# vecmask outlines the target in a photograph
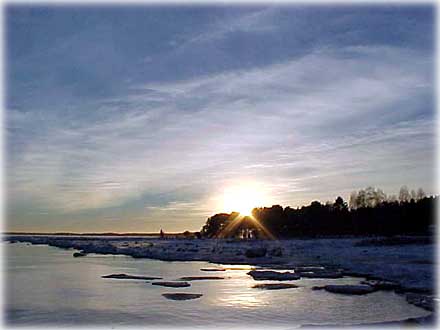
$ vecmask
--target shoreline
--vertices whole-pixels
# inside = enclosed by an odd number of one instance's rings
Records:
[[[65,249],[75,249],[84,254],[92,253],[130,256],[134,258],[146,258],[167,261],[203,261],[220,264],[243,264],[279,270],[289,270],[304,266],[323,267],[327,270],[339,272],[344,276],[364,278],[368,280],[378,280],[396,282],[400,287],[395,292],[406,296],[408,302],[434,313],[434,300],[435,244],[419,238],[413,241],[404,239],[400,244],[390,244],[388,238],[343,238],[297,239],[270,241],[266,240],[256,240],[242,241],[223,239],[200,239],[133,237],[115,236],[111,237],[33,235],[3,235],[3,240],[11,243],[22,242],[33,244],[42,244]]]

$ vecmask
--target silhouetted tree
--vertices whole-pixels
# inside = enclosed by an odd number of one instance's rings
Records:
[[[343,198],[339,196],[335,201],[333,205],[334,209],[339,210],[347,209],[347,204],[348,203],[344,202]]]
[[[211,238],[218,234],[222,231],[228,222],[231,216],[231,214],[224,213],[220,213],[213,216],[209,218],[208,219],[206,223],[201,230],[201,232],[202,236]]]
[[[254,218],[246,217],[237,220],[238,213],[225,214],[225,213],[217,214],[209,218],[201,231],[202,237],[237,237],[239,233],[248,233],[251,229],[257,238],[269,237],[260,227],[255,225],[254,219],[277,238],[298,237],[308,237],[338,235],[423,235],[432,234],[432,228],[435,223],[434,207],[439,197],[426,197],[422,189],[417,190],[416,199],[411,198],[406,187],[401,188],[399,194],[399,202],[393,195],[388,198],[382,190],[369,187],[358,192],[352,192],[350,196],[350,210],[341,196],[337,197],[334,203],[322,204],[318,201],[313,201],[310,205],[299,208],[283,207],[279,205],[256,208],[251,212]]]

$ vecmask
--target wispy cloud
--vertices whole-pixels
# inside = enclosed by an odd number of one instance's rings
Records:
[[[416,54],[399,49],[386,49],[382,52],[372,52],[383,58],[365,56],[373,51],[362,52],[363,57],[349,60],[325,53],[312,54],[301,59],[256,70],[231,72],[219,75],[169,84],[149,85],[126,98],[128,106],[141,102],[144,96],[148,99],[151,92],[162,93],[163,97],[156,108],[141,110],[128,108],[102,122],[83,123],[82,127],[72,129],[56,127],[39,140],[29,143],[16,170],[21,174],[27,173],[35,184],[22,187],[17,183],[12,186],[22,191],[33,186],[50,201],[57,200],[57,207],[71,209],[100,207],[113,203],[119,203],[148,189],[157,189],[158,185],[179,184],[186,174],[205,170],[207,175],[217,167],[228,165],[240,172],[249,165],[246,160],[254,159],[261,161],[272,159],[282,149],[298,157],[306,156],[323,142],[334,143],[332,133],[326,137],[318,128],[311,131],[312,127],[334,128],[338,133],[347,132],[352,141],[348,148],[367,142],[378,144],[387,140],[388,136],[374,134],[375,142],[369,134],[383,127],[381,115],[389,115],[382,111],[405,99],[424,98],[424,86],[431,84],[425,62],[418,63]],[[393,121],[402,122],[402,113],[417,115],[421,108],[396,110]],[[408,130],[391,128],[388,133],[408,139]],[[349,128],[340,127],[339,121],[353,121]],[[19,116],[11,122],[23,122],[23,118]],[[295,168],[295,162],[285,164]],[[298,155],[298,148],[305,149]],[[421,129],[426,133],[426,124]],[[17,173],[14,178],[22,178]]]
[[[227,37],[228,34],[233,33],[264,33],[273,32],[277,30],[279,26],[276,21],[276,11],[279,11],[279,8],[265,8],[263,9],[254,10],[249,13],[240,14],[233,17],[216,21],[209,26],[206,31],[204,31],[190,38],[180,45],[181,48],[194,46],[194,44],[209,42],[212,42]]]
[[[17,219],[35,218],[44,223],[43,217],[54,219],[62,218],[72,226],[92,216],[95,222],[118,218],[129,228],[134,228],[144,221],[154,230],[168,223],[175,228],[197,228],[211,212],[217,211],[222,190],[244,180],[258,181],[269,196],[268,202],[296,206],[314,199],[326,200],[370,184],[377,185],[391,192],[403,184],[423,186],[426,191],[432,190],[433,147],[433,55],[422,48],[397,45],[385,45],[372,42],[360,45],[320,42],[301,54],[238,68],[234,65],[214,72],[209,70],[165,79],[126,79],[121,92],[100,94],[92,99],[78,100],[58,108],[49,105],[10,106],[7,112],[7,174],[8,212]],[[281,10],[270,8],[240,13],[211,23],[206,31],[193,30],[180,46],[203,53],[205,43],[223,43],[241,33],[265,40],[265,35],[289,37],[285,22],[278,24]],[[146,66],[162,65],[178,54],[188,54],[181,47],[168,46],[166,62],[151,55]],[[186,220],[178,225],[178,218]]]

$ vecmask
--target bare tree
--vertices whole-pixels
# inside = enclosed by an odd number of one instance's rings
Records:
[[[354,191],[350,194],[349,203],[350,210],[351,209],[356,209],[357,207],[357,193],[358,192]]]
[[[365,199],[366,207],[374,207],[376,202],[376,192],[374,188],[370,186],[365,189]]]
[[[403,186],[400,188],[399,195],[399,201],[402,202],[406,202],[410,201],[410,194],[408,190],[407,186]]]
[[[387,196],[385,192],[382,190],[378,188],[376,191],[376,205],[379,204],[380,204],[386,201],[387,200]]]
[[[364,207],[374,207],[386,201],[386,195],[381,189],[377,189],[373,187],[367,187],[366,189],[361,191],[365,194],[365,198],[362,202]]]
[[[426,195],[422,188],[419,188],[417,192],[417,200],[418,200],[422,199],[426,197]]]
[[[368,205],[367,202],[367,195],[365,190],[361,189],[357,194],[356,202],[357,208],[366,207]]]

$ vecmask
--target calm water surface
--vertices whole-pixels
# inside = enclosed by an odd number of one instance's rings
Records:
[[[6,320],[11,325],[110,325],[120,327],[130,325],[205,326],[209,325],[238,326],[278,326],[289,328],[304,324],[354,324],[391,321],[428,315],[426,311],[406,303],[403,297],[391,292],[377,292],[363,296],[348,296],[310,290],[312,286],[328,284],[359,283],[360,279],[350,278],[332,280],[324,279],[302,279],[294,282],[300,288],[268,291],[251,288],[257,282],[247,275],[247,270],[231,270],[224,272],[201,272],[200,268],[217,266],[204,262],[168,262],[119,256],[90,255],[80,258],[72,258],[73,250],[64,250],[43,245],[11,244],[4,243],[6,255]],[[226,280],[194,281],[189,288],[169,288],[154,286],[144,281],[104,279],[100,276],[113,273],[122,273],[162,277],[166,280],[174,280],[180,277],[201,275],[224,276]],[[185,301],[173,301],[165,299],[161,294],[171,292],[203,293],[200,299]]]

